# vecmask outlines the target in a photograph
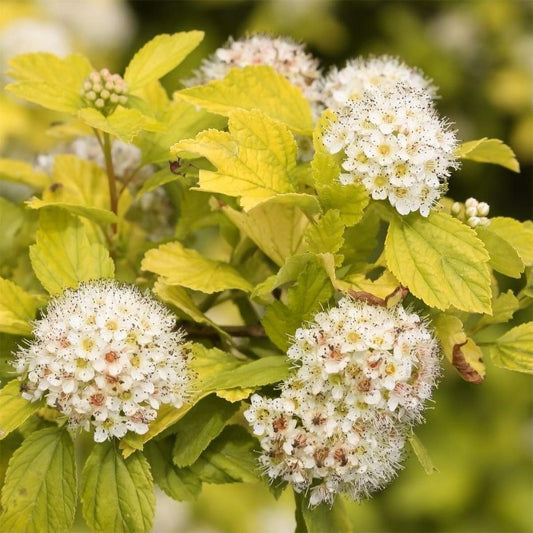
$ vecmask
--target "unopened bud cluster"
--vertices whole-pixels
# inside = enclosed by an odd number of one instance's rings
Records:
[[[331,73],[325,86],[325,101],[336,111],[336,119],[331,121],[324,131],[323,144],[332,155],[339,153],[342,160],[341,184],[358,183],[364,185],[374,200],[388,200],[402,216],[418,210],[425,217],[444,193],[450,170],[458,166],[454,153],[457,143],[455,135],[447,122],[439,117],[433,103],[434,92],[430,84],[421,74],[390,58],[374,58],[367,62],[357,61],[340,71]]]
[[[468,198],[464,204],[457,202],[453,202],[451,210],[452,214],[464,221],[470,226],[474,228],[478,226],[487,226],[491,224],[488,215],[491,207],[485,202],[480,202],[474,198]]]
[[[405,442],[413,424],[421,421],[425,402],[430,398],[439,366],[437,343],[418,315],[406,311],[401,305],[388,309],[345,298],[328,311],[318,313],[313,323],[296,331],[294,341],[287,354],[296,365],[290,377],[282,384],[280,398],[253,395],[245,417],[261,440],[262,453],[260,461],[266,473],[272,480],[279,479],[290,482],[297,492],[309,491],[311,506],[323,502],[332,503],[337,493],[345,493],[358,500],[381,488],[393,478],[401,464]]]
[[[92,106],[99,110],[105,115],[109,114],[115,109],[118,104],[124,105],[127,101],[127,97],[128,85],[119,74],[112,74],[105,68],[99,71],[94,71],[90,73],[84,82],[82,87],[81,94],[86,101]]]
[[[45,398],[47,404],[66,416],[71,427],[94,428],[94,441],[101,442],[112,437],[122,438],[128,430],[138,434],[146,433],[161,404],[169,404],[179,409],[187,397],[191,378],[187,365],[182,333],[175,330],[175,319],[162,305],[135,287],[104,280],[82,284],[77,290],[70,289],[51,301],[44,316],[34,323],[34,338],[27,347],[18,352],[15,366],[23,382],[21,388],[23,397],[31,401]]]

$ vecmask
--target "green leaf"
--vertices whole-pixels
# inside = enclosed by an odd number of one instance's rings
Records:
[[[385,250],[388,267],[400,282],[428,305],[443,310],[452,305],[458,309],[470,312],[482,312],[491,313],[491,298],[490,275],[487,263],[489,256],[482,243],[477,237],[475,231],[446,213],[433,211],[427,219],[415,214],[404,217],[395,216],[390,225],[385,244]]]
[[[306,533],[323,533],[328,532],[349,533],[353,532],[352,526],[349,520],[344,504],[338,495],[333,506],[323,503],[314,507],[310,508],[306,497],[301,494],[294,493],[297,510],[297,521],[305,523]],[[297,529],[298,533],[301,531]]]
[[[105,116],[94,108],[83,108],[78,113],[78,118],[91,127],[108,133],[118,138],[126,143],[132,143],[136,135],[143,131],[165,131],[165,126],[151,117],[144,114],[138,110],[124,107],[118,106],[111,115]]]
[[[86,462],[83,470],[81,488],[82,509],[84,518],[93,532],[100,533],[142,533],[151,531],[155,509],[155,499],[152,478],[148,462],[141,452],[137,451],[125,460],[116,447],[115,443],[108,441],[94,446]]]
[[[34,170],[31,164],[21,161],[6,159],[0,159],[0,180],[4,180],[27,185],[35,189],[40,190],[51,184],[50,177],[45,173]]]
[[[408,439],[412,449],[416,456],[420,464],[424,470],[426,474],[431,475],[439,470],[435,467],[427,450],[418,437],[413,433]]]
[[[279,382],[286,378],[289,372],[289,364],[285,358],[278,356],[268,356],[246,364],[239,363],[236,367],[220,371],[214,374],[210,371],[209,376],[200,374],[198,387],[204,392],[227,390],[239,388],[253,388]]]
[[[145,194],[159,187],[177,180],[181,177],[175,174],[166,166],[153,174],[144,182],[142,186],[136,194],[137,199],[141,197]]]
[[[227,123],[227,119],[218,115],[209,113],[187,102],[174,98],[161,113],[157,113],[155,118],[167,126],[167,130],[163,132],[150,132],[144,131],[140,132],[137,142],[142,151],[143,163],[165,163],[174,157],[169,148],[179,140],[191,138],[200,132],[210,128],[223,129]]]
[[[304,232],[309,225],[309,221],[297,206],[280,203],[274,198],[261,204],[246,213],[239,212],[227,206],[222,209],[225,215],[271,259],[279,266],[283,265],[289,257],[306,251],[306,245],[304,241]]]
[[[20,391],[21,382],[15,379],[5,385],[0,391],[0,404],[2,408],[0,411],[0,440],[4,438],[19,427],[42,406],[42,402],[31,402],[23,398]]]
[[[340,167],[338,163],[331,154],[322,152],[316,152],[312,162],[313,177],[314,183],[318,196],[320,202],[325,211],[334,209],[339,210],[341,219],[344,224],[348,226],[352,226],[358,223],[362,219],[364,210],[369,202],[369,196],[364,186],[353,184],[345,185],[341,184],[338,178],[340,171]]]
[[[225,263],[208,259],[203,256],[195,250],[185,248],[178,242],[171,242],[163,245],[156,249],[149,250],[145,255],[141,265],[142,270],[153,272],[163,277],[164,284],[177,285],[200,291],[209,294],[229,289],[237,289],[247,292],[252,291],[252,286],[232,267]]]
[[[506,217],[496,217],[490,219],[490,230],[512,245],[526,266],[533,266],[533,226],[527,222],[520,222],[514,219]]]
[[[258,482],[258,466],[256,461],[257,441],[241,426],[232,425],[226,427],[223,431],[209,446],[199,459],[191,466],[191,470],[205,482],[209,483]]]
[[[153,440],[146,445],[144,452],[150,464],[152,473],[154,480],[168,496],[178,501],[190,501],[195,499],[201,491],[201,480],[187,468],[177,468],[172,462],[172,443],[170,438],[160,440]]]
[[[502,166],[516,172],[520,171],[519,165],[515,155],[511,148],[498,139],[494,139],[482,138],[482,139],[466,142],[460,145],[456,155],[461,158],[479,162],[495,164]]]
[[[194,322],[206,324],[216,329],[223,337],[228,335],[199,310],[185,289],[182,287],[168,285],[159,279],[154,285],[153,292],[163,301],[168,304],[172,305],[190,317]]]
[[[8,74],[19,82],[8,85],[6,89],[18,96],[52,110],[70,113],[76,113],[84,104],[80,92],[84,81],[93,68],[87,59],[83,55],[75,54],[62,58],[46,53],[30,53],[17,56],[9,61],[10,70]]]
[[[235,109],[251,110],[255,109],[260,111],[272,119],[282,122],[298,133],[308,134],[313,128],[313,124],[309,104],[303,95],[300,89],[294,86],[283,76],[274,71],[270,66],[262,65],[258,66],[249,66],[242,69],[232,69],[224,79],[219,81],[212,81],[206,85],[189,88],[176,93],[178,97],[212,112],[227,116]]]
[[[180,141],[171,148],[172,152],[179,156],[181,152],[193,152],[207,158],[217,169],[216,171],[200,169],[198,187],[202,190],[239,197],[241,205],[246,209],[250,209],[270,197],[280,194],[294,192],[290,174],[296,167],[296,144],[292,135],[285,125],[270,118],[259,111],[239,111],[231,112],[229,122],[229,132],[210,130],[199,133],[196,138]]]
[[[239,405],[230,403],[213,395],[209,395],[194,406],[175,426],[176,437],[172,454],[174,463],[177,467],[186,467],[192,465],[213,440],[221,433],[229,420],[239,410]]]
[[[32,327],[30,323],[35,317],[37,307],[39,302],[16,284],[8,280],[0,278],[0,294],[3,296],[0,300],[0,332],[3,332],[18,335],[30,335],[32,331]]]
[[[171,35],[167,34],[158,35],[143,46],[134,56],[126,68],[124,75],[124,80],[128,83],[129,91],[133,92],[151,82],[159,79],[179,65],[192,50],[194,50],[204,37],[204,33],[200,31],[192,31],[176,33]]]
[[[313,253],[337,253],[343,245],[344,240],[343,237],[345,226],[340,215],[340,211],[334,209],[328,211],[320,218],[316,224],[310,225],[306,230],[304,237],[309,251]]]
[[[117,217],[110,209],[109,191],[107,177],[103,169],[95,163],[83,160],[73,155],[62,154],[55,156],[53,174],[53,184],[43,192],[42,200],[35,198],[26,202],[29,207],[35,209],[46,207],[57,207],[68,211],[73,214],[86,217],[97,222],[106,223],[117,222]]]
[[[498,339],[489,349],[491,356],[496,365],[510,370],[528,373],[533,373],[533,321],[520,325],[510,330]]]
[[[484,244],[487,251],[490,257],[489,265],[496,271],[513,278],[520,278],[521,274],[524,270],[524,264],[514,247],[503,238],[496,233],[492,231],[490,227],[477,227],[476,230],[478,236]]]
[[[35,274],[45,289],[51,294],[59,294],[66,288],[78,286],[80,282],[104,278],[112,278],[114,274],[114,266],[107,249],[98,243],[91,243],[88,232],[80,220],[62,210],[48,209],[41,212],[36,240],[36,244],[30,248],[30,257]]]
[[[505,293],[499,294],[493,301],[492,308],[493,312],[492,316],[485,315],[480,319],[476,325],[476,327],[486,326],[490,324],[505,323],[509,321],[515,312],[519,309],[520,305],[519,301],[511,290],[509,290]]]
[[[290,337],[303,322],[309,319],[320,309],[320,305],[332,296],[333,290],[329,276],[317,263],[309,263],[297,278],[296,282],[288,291],[287,305],[277,300],[267,307],[262,322],[269,337],[282,351],[288,350]]]
[[[77,478],[75,452],[72,440],[66,429],[53,427],[40,430],[31,434],[14,453],[10,461],[2,494],[2,504],[3,512],[0,518],[0,529],[5,532],[52,533],[70,529],[74,521],[77,499]]]

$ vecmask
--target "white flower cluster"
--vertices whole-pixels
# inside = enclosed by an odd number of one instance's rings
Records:
[[[474,198],[469,198],[465,201],[464,205],[458,202],[453,202],[451,209],[452,214],[464,221],[471,227],[484,226],[489,226],[490,222],[488,215],[491,207],[485,202],[480,202]]]
[[[18,351],[15,367],[24,382],[21,388],[23,397],[32,401],[45,397],[48,405],[57,409],[67,417],[70,425],[88,430],[94,426],[94,441],[101,442],[112,437],[122,438],[128,430],[143,435],[148,429],[148,424],[155,419],[160,404],[169,404],[179,408],[187,398],[191,376],[186,364],[186,352],[183,348],[183,334],[174,329],[175,319],[162,305],[133,286],[123,285],[107,279],[82,284],[75,290],[70,289],[50,302],[46,314],[34,324],[34,340],[25,348]]]
[[[337,493],[343,492],[358,500],[381,488],[393,478],[402,461],[404,443],[413,424],[421,421],[424,404],[430,397],[439,369],[439,354],[437,343],[418,315],[406,311],[401,305],[388,309],[343,297],[335,308],[316,314],[314,323],[296,331],[294,342],[287,354],[297,365],[292,374],[282,385],[279,399],[252,395],[251,405],[244,414],[255,434],[261,437],[262,454],[259,459],[267,474],[272,480],[280,478],[291,483],[297,492],[310,491],[310,504],[332,503]]]
[[[425,77],[421,71],[408,66],[395,57],[385,55],[367,59],[359,58],[349,60],[344,68],[340,69],[334,67],[320,80],[320,95],[324,107],[335,111],[344,108],[349,100],[360,98],[366,90],[379,88],[383,91],[392,90],[397,83],[402,83],[418,91],[423,91],[433,99],[436,95],[436,90],[431,81]]]
[[[128,85],[119,74],[111,74],[107,68],[98,71],[94,71],[90,73],[84,82],[81,90],[81,94],[90,106],[94,106],[106,115],[110,114],[119,103],[123,105],[127,102],[127,98]]]
[[[259,34],[237,40],[230,39],[223,47],[217,49],[213,55],[203,61],[200,67],[192,78],[183,82],[187,86],[201,85],[210,81],[223,79],[233,67],[241,68],[256,65],[268,65],[301,89],[304,95],[312,104],[318,101],[317,82],[320,76],[318,60],[306,52],[303,45],[285,37],[276,38],[271,36]]]
[[[458,166],[454,153],[457,143],[455,135],[447,122],[439,118],[432,100],[433,93],[428,82],[416,71],[411,71],[396,61],[375,59],[365,63],[353,63],[363,67],[363,75],[358,79],[360,91],[353,93],[352,89],[331,91],[336,117],[325,130],[323,137],[324,146],[332,154],[341,153],[343,172],[339,178],[342,184],[362,183],[375,200],[387,199],[402,216],[418,210],[425,217],[445,191],[449,170]],[[379,77],[374,71],[383,72]],[[341,106],[343,96],[347,98]]]

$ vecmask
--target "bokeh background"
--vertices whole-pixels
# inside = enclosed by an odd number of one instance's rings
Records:
[[[120,72],[135,49],[158,33],[197,29],[206,30],[205,42],[164,82],[169,92],[180,87],[180,79],[187,77],[205,56],[223,44],[229,36],[238,37],[258,31],[291,36],[309,43],[309,51],[320,58],[324,69],[361,54],[388,54],[400,56],[407,64],[421,68],[440,88],[439,110],[455,124],[463,141],[487,136],[501,138],[515,150],[522,168],[519,175],[498,167],[468,163],[451,178],[449,195],[460,201],[472,195],[491,204],[491,216],[511,215],[523,220],[532,217],[533,113],[533,4],[532,0],[412,1],[265,0],[261,1],[186,0],[176,1],[66,0],[0,0],[0,65],[4,71],[7,59],[16,53],[41,50],[64,54],[74,50],[87,54],[98,68],[106,66]],[[393,484],[371,500],[359,504],[347,503],[356,532],[470,532],[516,533],[533,531],[533,389],[530,377],[499,370],[488,362],[487,379],[481,386],[467,384],[446,367],[425,425],[417,431],[439,471],[428,477],[412,456]],[[287,492],[277,502],[263,486],[206,486],[198,503],[177,503],[160,494],[155,533],[286,533],[294,529],[292,496]],[[0,96],[0,156],[30,159],[56,142],[42,133],[57,116],[32,107],[22,107],[3,92]]]

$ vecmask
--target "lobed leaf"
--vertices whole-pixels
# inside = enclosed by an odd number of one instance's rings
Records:
[[[187,468],[177,468],[172,462],[172,443],[170,438],[158,440],[153,440],[146,445],[144,452],[150,464],[152,475],[154,480],[165,493],[170,497],[178,501],[190,501],[195,499],[201,491],[202,484],[200,479]]]
[[[457,149],[457,156],[461,158],[479,162],[495,164],[502,166],[516,172],[520,172],[520,167],[513,150],[499,139],[494,139],[482,138],[482,139],[465,142]]]
[[[0,180],[5,180],[30,186],[35,189],[40,190],[51,184],[50,177],[45,173],[34,170],[31,164],[21,161],[6,159],[0,159]]]
[[[278,194],[294,192],[291,174],[296,167],[296,158],[297,148],[293,136],[285,125],[256,110],[250,111],[236,110],[231,112],[228,125],[229,132],[209,130],[199,133],[196,138],[180,141],[171,148],[172,152],[178,156],[183,152],[193,152],[206,158],[216,167],[218,171],[200,170],[198,187],[202,190],[238,197],[241,205],[246,209],[250,209],[265,200]]]
[[[108,441],[94,446],[83,468],[81,488],[82,511],[85,520],[94,533],[148,533],[152,527],[155,510],[155,498],[153,490],[153,483],[148,462],[141,452],[137,451],[125,460],[118,450],[114,442]]]
[[[228,117],[235,110],[259,110],[265,115],[276,121],[282,122],[298,133],[308,134],[313,128],[313,124],[309,104],[303,95],[301,90],[293,85],[282,75],[277,73],[272,67],[264,65],[246,67],[241,69],[232,69],[223,80],[212,81],[205,85],[185,89],[176,93],[176,97],[215,113]]]
[[[64,211],[55,209],[46,209],[41,212],[35,244],[30,247],[30,258],[35,274],[45,289],[51,294],[58,294],[68,287],[76,288],[80,282],[104,278],[112,278],[114,274],[114,265],[107,249],[98,243],[91,243],[88,232],[80,220]]]
[[[237,289],[247,292],[252,290],[251,284],[246,280],[232,267],[228,264],[206,258],[195,250],[184,248],[178,241],[165,244],[156,249],[149,250],[145,255],[141,265],[142,270],[150,271],[162,276],[164,283],[168,285],[177,285],[200,291],[209,294],[229,289]]]
[[[42,402],[30,402],[22,397],[20,389],[21,383],[18,379],[14,379],[5,385],[0,391],[0,403],[3,407],[0,411],[0,440],[2,440],[19,427],[31,416],[42,407]]]
[[[0,332],[3,332],[16,335],[30,335],[32,331],[31,321],[34,319],[39,302],[33,297],[13,282],[0,277],[0,294],[3,296],[0,300]]]
[[[489,256],[474,230],[444,212],[433,212],[426,219],[415,214],[404,217],[394,217],[389,227],[385,243],[385,252],[388,267],[399,281],[428,305],[443,310],[451,306],[464,311],[491,313],[491,297],[490,276],[487,264]]]
[[[499,366],[510,370],[528,373],[533,373],[533,322],[529,322],[513,328],[500,337],[489,349],[493,361]]]
[[[64,428],[50,427],[35,432],[25,439],[19,449],[15,451],[10,460],[2,493],[2,505],[3,511],[0,517],[0,529],[6,532],[53,533],[70,529],[74,521],[77,501],[77,475],[74,445],[68,432]]]
[[[204,31],[190,31],[171,34],[162,34],[158,35],[144,45],[134,56],[126,68],[123,79],[128,83],[129,89],[132,93],[151,82],[159,79],[179,65],[191,51],[195,49],[204,37]]]
[[[177,467],[186,467],[193,464],[207,447],[222,431],[230,419],[239,410],[239,405],[228,402],[214,395],[209,395],[196,404],[174,427],[176,435],[172,452],[173,462]]]

